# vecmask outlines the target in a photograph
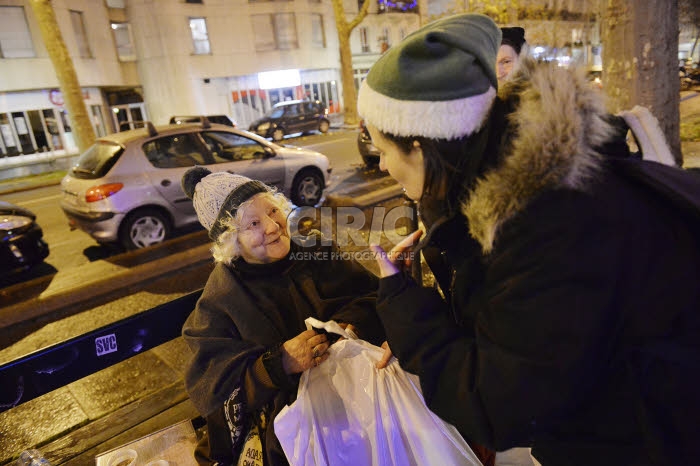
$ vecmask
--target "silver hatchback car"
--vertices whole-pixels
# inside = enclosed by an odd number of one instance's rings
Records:
[[[181,177],[187,169],[196,165],[205,165],[212,171],[226,171],[247,176],[277,187],[298,206],[317,205],[330,179],[331,167],[328,158],[323,154],[305,149],[278,145],[250,132],[228,126],[212,124],[204,117],[200,123],[181,124],[156,127],[147,122],[144,128],[112,134],[98,139],[78,160],[61,182],[62,194],[61,207],[68,218],[70,226],[87,232],[99,243],[119,243],[128,250],[146,247],[163,241],[171,235],[173,230],[198,221],[191,201],[181,189]]]

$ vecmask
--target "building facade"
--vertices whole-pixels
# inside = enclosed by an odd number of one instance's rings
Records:
[[[342,86],[340,79],[339,46],[331,0],[53,0],[51,4],[82,88],[85,102],[97,136],[136,127],[145,120],[164,125],[172,115],[227,114],[243,129],[280,101],[307,98],[323,101],[332,113],[343,111]],[[42,41],[37,21],[28,0],[0,0],[0,178],[9,178],[69,166],[77,151],[52,62]],[[385,48],[420,26],[417,4],[395,4],[389,0],[371,0],[370,14],[353,33],[351,40],[358,81]],[[361,4],[356,0],[348,0],[343,4],[349,19],[358,13]]]

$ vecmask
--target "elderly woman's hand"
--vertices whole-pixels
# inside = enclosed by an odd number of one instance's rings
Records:
[[[412,262],[411,250],[413,246],[419,239],[423,233],[422,230],[417,230],[409,235],[393,247],[388,254],[378,245],[371,245],[370,248],[375,254],[375,260],[377,261],[380,271],[380,277],[383,278],[394,275],[400,271],[402,267],[409,267]]]
[[[309,368],[317,366],[329,357],[327,351],[329,347],[328,340],[325,334],[319,334],[313,330],[307,330],[292,339],[286,341],[281,348],[282,360],[283,368],[287,374],[293,374],[302,372]]]
[[[384,352],[381,359],[376,363],[376,368],[381,369],[387,367],[389,363],[393,356],[392,352],[387,341],[385,341],[381,346],[384,350]]]

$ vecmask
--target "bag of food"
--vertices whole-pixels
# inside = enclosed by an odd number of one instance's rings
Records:
[[[418,377],[403,371],[395,359],[385,369],[377,369],[375,364],[383,354],[383,349],[343,332],[345,338],[329,347],[330,358],[320,365],[303,372],[296,401],[282,409],[274,421],[275,432],[291,466],[343,466],[369,465],[384,466],[435,465],[482,465],[454,427],[443,421],[428,409],[422,396]],[[334,326],[320,323],[326,331],[333,331]],[[314,320],[313,326],[319,328],[318,322]]]

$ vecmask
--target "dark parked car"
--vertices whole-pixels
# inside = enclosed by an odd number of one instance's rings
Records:
[[[170,124],[196,123],[201,121],[204,116],[210,123],[221,124],[229,126],[236,127],[236,123],[230,118],[226,115],[220,114],[222,115],[196,115],[176,116],[172,116],[169,121],[169,125]]]
[[[330,121],[328,117],[328,109],[323,103],[316,101],[295,100],[278,103],[263,117],[255,121],[250,125],[249,130],[261,136],[271,138],[275,141],[280,141],[288,134],[318,130],[322,133],[326,133],[330,127]]]
[[[360,121],[360,129],[357,141],[359,151],[366,166],[371,167],[375,167],[379,165],[380,159],[380,152],[372,143],[371,137],[364,123],[364,119]]]
[[[36,265],[41,264],[49,254],[49,247],[43,239],[43,231],[37,223],[35,214],[27,209],[4,201],[0,201],[0,236],[1,240],[0,249],[0,276],[4,278],[17,273],[23,272]]]

